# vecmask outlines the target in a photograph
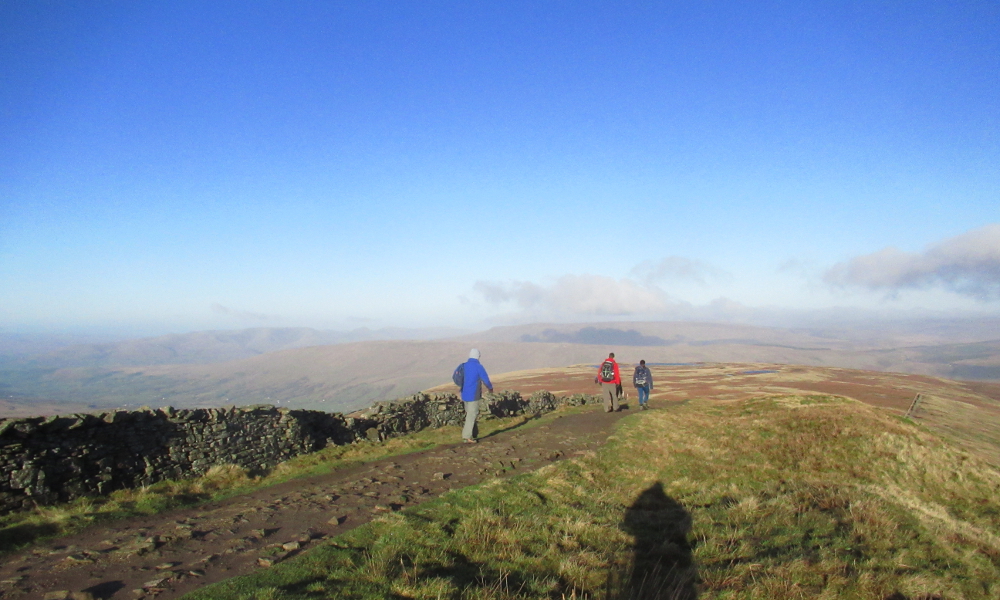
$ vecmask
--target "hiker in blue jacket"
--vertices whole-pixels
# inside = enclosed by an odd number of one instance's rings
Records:
[[[493,387],[485,368],[480,364],[479,359],[481,355],[478,349],[471,349],[468,361],[464,364],[464,383],[462,387],[461,396],[465,406],[466,418],[462,434],[463,440],[467,443],[477,443],[475,436],[476,422],[478,414],[479,402],[482,398],[482,388],[484,383],[490,393],[493,393]]]

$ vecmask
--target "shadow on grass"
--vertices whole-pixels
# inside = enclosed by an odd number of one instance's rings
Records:
[[[463,554],[453,552],[449,553],[451,560],[447,566],[439,566],[426,572],[427,577],[437,577],[450,580],[457,588],[466,591],[478,589],[483,590],[503,590],[508,591],[512,588],[518,590],[523,589],[527,582],[526,578],[517,573],[500,571],[484,563],[471,560]]]
[[[480,439],[486,439],[510,431],[517,429],[526,425],[533,421],[541,419],[542,413],[535,413],[530,415],[524,415],[522,419],[517,422],[511,424],[494,430],[480,438],[478,438],[478,422],[474,430],[474,437]]]
[[[260,595],[244,595],[240,598],[282,598],[286,597],[322,600],[333,598],[346,598],[392,600],[406,600],[407,597],[394,593],[383,586],[359,579],[355,580],[341,581],[318,575],[313,577],[307,578],[290,585],[281,586],[277,588],[278,594],[267,594],[272,588],[262,588]]]
[[[0,529],[0,553],[6,553],[14,551],[24,546],[32,543],[42,538],[54,536],[61,531],[56,524],[50,523],[44,523],[42,524],[22,524],[10,526]]]
[[[688,537],[692,524],[691,515],[680,503],[666,495],[661,483],[657,482],[641,493],[626,512],[621,527],[626,532],[635,537],[632,565],[627,580],[614,586],[618,591],[610,596],[616,600],[692,600],[697,598],[696,584],[698,580],[697,570],[692,557],[692,550]]]
[[[447,580],[455,591],[446,596],[450,599],[462,597],[511,598],[530,586],[530,580],[521,574],[497,569],[486,563],[470,560],[465,554],[450,551],[447,564],[427,565],[420,575],[421,579],[438,579]],[[320,574],[288,585],[279,586],[277,590],[294,598],[322,599],[335,598],[348,598],[390,600],[405,600],[413,597],[392,591],[385,582],[373,581],[363,577],[336,579]],[[402,571],[413,568],[413,563],[408,556],[399,558],[401,569],[390,579],[402,577]]]

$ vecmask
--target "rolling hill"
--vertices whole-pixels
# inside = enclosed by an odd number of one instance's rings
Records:
[[[23,352],[32,345],[22,336],[8,336],[0,340],[8,352],[1,353],[8,367],[31,368],[82,368],[136,366],[172,364],[205,364],[243,359],[276,351],[305,347],[377,340],[435,339],[457,335],[461,330],[444,328],[406,329],[396,328],[373,330],[362,328],[350,331],[324,331],[307,328],[253,328],[233,331],[224,330],[195,332],[101,343],[69,344],[35,353]]]
[[[337,411],[351,411],[376,401],[400,397],[448,382],[455,366],[466,358],[470,346],[482,349],[484,365],[494,374],[532,369],[595,363],[614,350],[621,362],[690,363],[757,363],[837,367],[983,380],[1000,379],[1000,340],[975,339],[973,327],[953,324],[880,330],[784,329],[725,324],[676,323],[540,324],[493,328],[489,331],[441,340],[390,340],[331,343],[324,333],[308,329],[258,329],[235,332],[205,332],[109,344],[76,346],[0,365],[0,413],[8,415],[41,414],[148,405],[185,407],[264,403]],[[982,336],[994,334],[992,321],[981,328]]]

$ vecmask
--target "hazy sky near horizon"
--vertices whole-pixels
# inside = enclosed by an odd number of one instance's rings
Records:
[[[889,312],[922,309],[947,314],[1000,314],[1000,9],[996,2],[363,2],[34,2],[0,1],[0,330],[120,329],[146,333],[254,326],[439,326],[473,327],[517,321],[671,318],[743,318],[761,311],[849,308]]]

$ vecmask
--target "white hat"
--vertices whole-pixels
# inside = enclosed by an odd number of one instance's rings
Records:
[[[473,359],[479,359],[481,355],[479,350],[477,349],[472,349],[470,352],[469,357]]]

